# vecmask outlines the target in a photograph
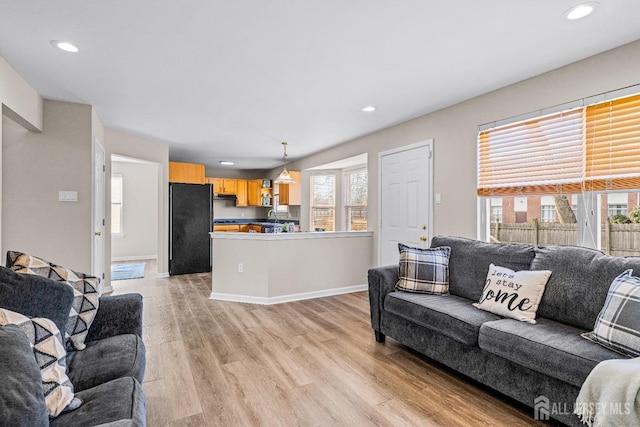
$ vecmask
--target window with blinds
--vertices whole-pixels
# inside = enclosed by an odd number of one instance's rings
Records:
[[[591,105],[586,108],[586,167],[585,190],[590,191],[633,189],[640,189],[640,94],[633,96]]]
[[[326,231],[335,231],[335,188],[336,178],[335,174],[320,174],[316,175],[312,175],[310,181],[311,188],[310,225],[310,230],[315,230],[317,227]]]
[[[367,230],[367,195],[368,179],[367,168],[362,168],[351,170],[344,172],[344,188],[345,186],[344,196],[345,202],[344,204],[346,231]]]
[[[478,139],[479,148],[478,159],[478,195],[486,197],[580,192],[583,169],[583,118],[584,114],[582,109],[574,109],[503,126],[480,132]]]
[[[500,196],[558,194],[573,194],[585,191],[601,191],[640,188],[640,94],[638,94],[527,120],[481,131],[478,136],[478,195],[483,197]]]
[[[111,231],[112,235],[123,235],[123,217],[122,213],[123,203],[123,179],[122,175],[112,175],[111,180]]]

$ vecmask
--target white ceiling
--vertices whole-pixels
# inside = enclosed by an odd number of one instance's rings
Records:
[[[281,162],[281,141],[288,141],[289,160],[296,159],[635,40],[640,39],[640,0],[601,0],[596,13],[580,21],[568,22],[560,15],[580,0],[460,0],[456,1],[430,0],[134,0],[87,1],[83,0],[0,0],[0,55],[45,98],[92,104],[105,126],[169,144],[171,160],[200,162],[215,167],[220,160],[233,160],[240,169],[277,167]],[[50,40],[66,40],[78,45],[80,52],[73,55],[50,47]],[[362,113],[360,107],[371,104],[378,108],[374,113]]]

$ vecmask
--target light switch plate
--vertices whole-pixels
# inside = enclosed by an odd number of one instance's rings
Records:
[[[436,204],[440,204],[441,202],[441,195],[440,193],[436,193],[435,196],[435,202]]]
[[[64,202],[77,202],[78,200],[77,191],[59,191],[59,201]]]

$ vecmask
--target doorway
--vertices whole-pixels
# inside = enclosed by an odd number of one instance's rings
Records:
[[[380,228],[379,249],[379,265],[398,264],[398,242],[415,247],[428,247],[430,241],[433,221],[432,209],[433,177],[433,139],[379,153],[380,188],[379,201]]]

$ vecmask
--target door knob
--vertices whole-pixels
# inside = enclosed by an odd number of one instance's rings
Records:
[[[95,232],[95,236],[101,236],[101,232]]]
[[[420,239],[421,241],[425,242],[427,239],[427,237],[425,236],[421,236]]]

